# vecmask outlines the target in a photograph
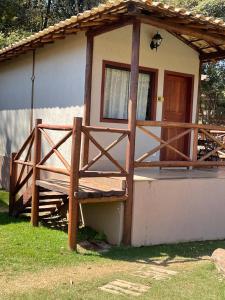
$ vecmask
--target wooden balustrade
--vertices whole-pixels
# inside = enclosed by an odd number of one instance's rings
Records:
[[[72,135],[73,130],[73,126],[67,125],[58,125],[38,123],[21,148],[12,158],[12,168],[15,169],[15,166],[21,165],[22,167],[14,184],[15,191],[18,192],[22,189],[25,183],[24,179],[29,179],[31,176],[35,165],[35,169],[53,173],[61,174],[69,177],[71,172],[71,165],[59,150],[59,147],[63,145]],[[128,175],[125,168],[108,152],[126,138],[129,134],[129,131],[125,129],[110,128],[91,126],[81,126],[79,129],[84,136],[86,136],[99,151],[97,155],[89,161],[86,165],[79,169],[79,177],[99,177],[126,176]],[[106,172],[98,171],[93,171],[89,169],[104,156],[120,171],[104,171]],[[120,134],[111,144],[106,147],[101,146],[97,139],[93,136],[92,132],[100,132],[110,134]],[[55,154],[62,164],[64,166],[61,168],[46,164],[46,162]],[[49,133],[51,131],[66,131],[65,135],[55,143]],[[50,149],[45,155],[41,157],[41,152],[43,141],[44,139],[50,147]],[[40,135],[40,145],[35,145],[35,147],[32,160],[31,157],[31,152],[36,135]],[[24,177],[25,167],[30,167],[30,171]],[[34,161],[37,150],[38,152],[39,159],[36,160],[36,164],[34,165]],[[25,158],[21,160],[21,156],[27,151]],[[71,150],[71,156],[74,154]]]
[[[130,130],[90,126],[83,126],[81,118],[75,118],[72,125],[58,125],[44,124],[38,119],[35,127],[21,148],[17,153],[12,154],[10,169],[10,213],[13,214],[13,208],[16,202],[21,201],[21,194],[25,190],[27,195],[26,199],[32,196],[32,222],[34,226],[38,226],[38,190],[36,182],[40,179],[42,172],[49,172],[63,175],[68,177],[69,181],[68,193],[69,203],[69,224],[68,228],[69,240],[69,247],[76,250],[78,207],[78,197],[79,179],[83,177],[121,177],[126,180],[126,198],[132,197],[133,172],[134,168],[145,167],[194,167],[225,166],[225,127],[217,126],[184,123],[149,121],[137,121],[136,124],[138,128],[153,141],[159,144],[144,153],[132,163],[132,170],[127,168],[129,154],[124,159],[124,166],[111,154],[110,150],[126,139],[131,140]],[[81,147],[81,140],[82,136],[90,141],[99,151],[97,155],[86,162],[84,166],[80,167]],[[151,159],[151,156],[161,152],[164,149],[168,149],[177,155],[179,159],[175,161],[161,160],[156,161]],[[93,170],[93,166],[104,156],[114,165],[116,171],[99,171]],[[152,131],[152,127],[165,128],[175,128],[179,129],[177,133],[172,135],[168,138],[163,138]],[[102,133],[118,135],[108,146],[102,146],[97,138],[97,133]],[[189,144],[190,151],[184,152],[177,148],[175,142],[188,136],[190,141]],[[69,162],[59,148],[71,138]],[[54,155],[61,161],[62,167],[58,167],[47,164],[48,160]],[[66,132],[56,143],[51,136],[51,131]],[[50,149],[45,155],[43,152],[43,141],[47,142]],[[125,219],[129,221],[128,218],[125,214]],[[204,152],[200,149],[205,147]],[[128,142],[128,151],[130,146]]]
[[[130,132],[127,130],[112,128],[108,128],[92,126],[82,126],[82,118],[74,118],[73,125],[59,125],[43,124],[41,120],[36,120],[36,124],[34,129],[29,136],[21,148],[17,153],[12,154],[10,170],[10,214],[13,214],[13,208],[16,202],[21,200],[22,195],[28,186],[28,180],[32,198],[32,211],[31,218],[33,226],[38,226],[38,218],[39,214],[38,209],[39,203],[38,188],[36,182],[40,179],[41,175],[40,171],[44,172],[60,174],[69,177],[69,187],[68,191],[69,205],[69,224],[68,228],[69,242],[70,249],[76,250],[78,209],[78,196],[79,179],[83,177],[123,177],[127,180],[129,175],[124,167],[110,154],[110,150],[117,145],[127,137],[128,137]],[[80,166],[81,148],[81,139],[82,135],[87,138],[100,151],[97,155],[89,161],[81,168]],[[116,167],[117,171],[94,171],[90,168],[104,156]],[[101,145],[93,134],[98,132],[119,135],[113,142],[106,147]],[[68,162],[66,157],[59,148],[69,140],[71,137],[70,152],[70,161]],[[54,155],[61,161],[62,167],[53,166],[46,163]],[[56,143],[51,136],[51,131],[56,132],[66,132]],[[43,144],[44,140],[51,149],[45,154]]]
[[[147,167],[202,167],[225,166],[225,142],[224,137],[225,131],[225,127],[220,126],[186,123],[169,122],[149,121],[137,121],[137,127],[146,135],[159,144],[146,152],[135,160],[134,168]],[[160,134],[158,137],[151,129],[156,127],[161,129],[168,128],[182,129],[179,133],[174,135],[165,141]],[[151,159],[151,156],[157,154],[160,158],[160,152],[166,148],[178,155],[179,159],[175,161],[163,160],[161,159],[157,161]],[[189,150],[185,153],[183,152],[174,145],[174,142],[188,136],[189,138]]]
[[[32,130],[32,131],[20,149],[17,153],[12,153],[11,157],[10,166],[10,186],[9,211],[10,215],[12,215],[14,206],[17,200],[17,195],[25,186],[27,184],[33,173],[33,164],[31,160],[30,161],[31,155],[31,153],[34,141],[34,130]],[[22,155],[26,155],[24,159],[21,159]]]

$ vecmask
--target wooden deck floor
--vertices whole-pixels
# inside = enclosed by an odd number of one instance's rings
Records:
[[[123,187],[123,180],[116,178],[81,178],[80,181],[79,188],[78,197],[81,203],[85,203],[92,202],[99,202],[126,201],[125,193],[125,189]],[[37,186],[47,189],[52,191],[59,192],[65,195],[68,195],[69,187],[69,182],[65,180],[53,179],[46,179],[44,180],[37,180],[36,182]]]

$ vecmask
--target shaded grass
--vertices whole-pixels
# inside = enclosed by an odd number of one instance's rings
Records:
[[[9,197],[7,192],[4,191],[0,189],[0,209],[1,207],[4,208],[8,208]]]
[[[78,255],[77,253],[69,251],[67,247],[67,234],[64,232],[41,227],[36,228],[31,226],[28,220],[19,218],[15,218],[9,217],[7,212],[0,212],[0,272],[7,272],[11,273],[16,272],[33,271],[37,271],[45,267],[60,265],[67,265],[78,264],[79,262],[94,261],[99,255],[96,253],[89,252],[87,256],[83,255]],[[8,199],[8,193],[1,191],[0,194],[0,208],[6,207]]]

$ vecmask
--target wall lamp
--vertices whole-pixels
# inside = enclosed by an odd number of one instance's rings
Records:
[[[161,35],[157,32],[153,37],[151,42],[150,44],[150,48],[153,49],[151,50],[156,49],[157,52],[157,48],[161,45],[163,39]]]

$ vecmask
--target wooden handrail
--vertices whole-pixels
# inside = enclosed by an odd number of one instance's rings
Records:
[[[47,124],[39,124],[38,127],[39,128],[51,130],[63,131],[67,131],[72,130],[73,127],[70,125],[63,125]]]
[[[225,126],[207,125],[203,124],[187,123],[174,122],[156,121],[137,121],[136,124],[138,126],[144,126],[148,127],[148,126],[152,127],[156,127],[173,128],[189,128],[193,129],[195,128],[208,130],[225,131]]]
[[[126,129],[122,129],[99,126],[83,126],[85,125],[81,126],[86,130],[89,131],[102,132],[119,133],[124,133],[129,134],[130,132],[130,131]],[[38,125],[38,128],[50,130],[63,131],[67,131],[72,130],[73,127],[70,125],[63,125],[49,124],[45,124],[43,123]]]
[[[124,134],[123,133],[128,135],[130,132],[129,130],[125,129],[111,128],[105,127],[89,126],[82,126],[84,129],[88,131],[101,132],[118,133]]]
[[[61,168],[55,168],[54,166],[42,165],[38,165],[37,163],[36,168],[37,168],[41,170],[50,172],[51,173],[55,173],[64,175],[69,176],[70,174],[70,172],[65,169]]]
[[[20,149],[15,155],[15,158],[13,159],[19,159],[21,155],[26,148],[27,146],[30,142],[33,143],[34,133],[34,128],[29,135]]]

